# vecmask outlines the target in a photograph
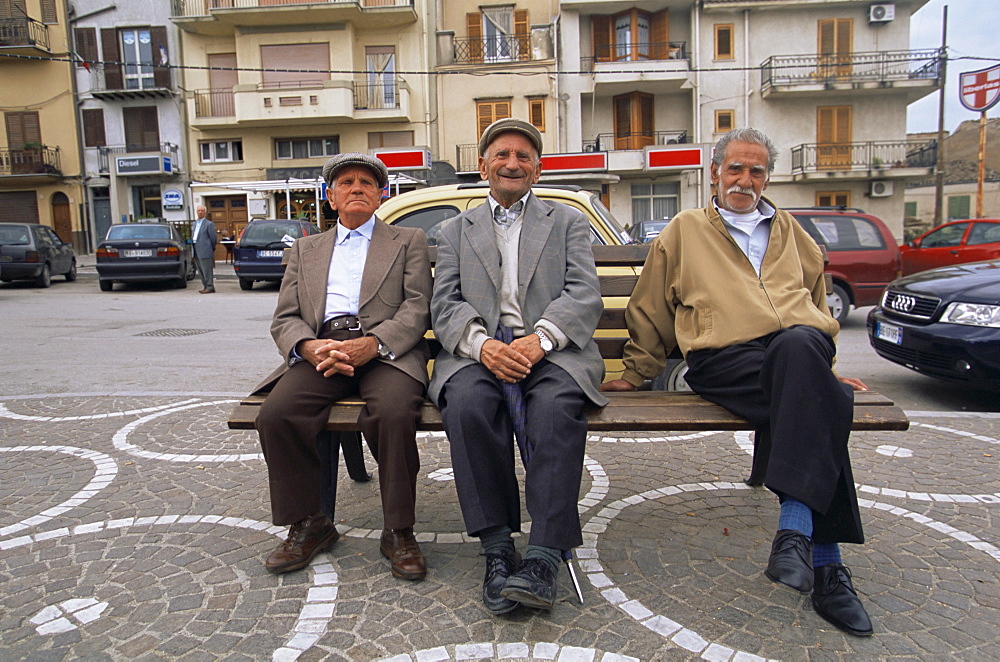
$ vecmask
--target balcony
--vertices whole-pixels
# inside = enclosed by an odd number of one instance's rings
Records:
[[[297,25],[315,25],[318,29],[324,24],[347,22],[382,29],[397,28],[417,22],[417,17],[412,0],[173,0],[172,21],[183,31],[215,36],[232,35],[238,26],[260,26],[275,27]]]
[[[102,174],[109,174],[111,162],[115,157],[125,154],[137,156],[159,155],[171,158],[173,169],[177,171],[179,147],[173,143],[165,142],[158,145],[135,145],[103,146],[97,148],[98,172]]]
[[[26,18],[0,18],[0,53],[16,55],[34,55],[50,53],[48,26],[36,20],[24,17]]]
[[[687,132],[683,130],[642,132],[621,134],[609,133],[599,133],[595,139],[583,141],[583,152],[591,152],[629,150],[640,150],[648,146],[659,145],[683,144],[688,142]]]
[[[858,95],[881,91],[905,94],[908,103],[923,97],[938,87],[940,80],[938,51],[929,49],[879,52],[863,52],[840,55],[792,55],[772,56],[761,65],[762,97],[784,98],[798,96],[819,96],[834,91],[837,95],[852,94]]]
[[[685,41],[620,43],[601,48],[592,56],[581,58],[581,70],[593,72],[593,92],[603,95],[612,95],[634,91],[637,82],[643,83],[643,90],[652,94],[675,92],[691,82],[690,64]]]
[[[873,178],[906,178],[931,175],[937,161],[937,141],[916,141],[902,140],[898,141],[876,141],[834,144],[803,144],[793,148],[791,173],[794,181],[813,179],[831,179],[856,180]]]
[[[5,184],[11,183],[18,186],[43,184],[62,177],[59,148],[43,146],[33,147],[27,146],[21,149],[0,149],[0,179]]]
[[[532,53],[530,39],[528,35],[519,36],[506,35],[493,37],[473,39],[466,38],[453,40],[454,55],[454,64],[499,64],[515,62],[523,62],[532,60]]]
[[[161,98],[169,98],[175,94],[172,70],[166,67],[155,67],[151,65],[114,65],[92,64],[90,74],[90,92],[93,97],[106,100],[150,99]]]

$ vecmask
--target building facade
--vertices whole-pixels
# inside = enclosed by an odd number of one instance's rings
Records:
[[[0,94],[4,125],[0,140],[0,219],[7,221],[42,223],[53,228],[63,241],[72,243],[79,252],[87,249],[88,239],[81,181],[80,145],[75,118],[75,111],[66,8],[63,2],[55,0],[0,0]]]

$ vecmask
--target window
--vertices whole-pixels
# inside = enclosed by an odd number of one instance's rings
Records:
[[[242,140],[229,140],[227,141],[205,141],[199,143],[200,155],[201,162],[230,162],[243,160],[242,144]]]
[[[481,101],[477,101],[476,105],[477,111],[477,136],[480,136],[487,127],[496,120],[511,117],[511,99],[503,99],[505,100]]]
[[[162,199],[159,185],[152,185],[150,186],[137,186],[133,187],[133,197],[135,216],[137,218],[158,218],[162,217]]]
[[[329,138],[319,138],[275,140],[275,159],[299,159],[329,157],[339,153],[339,137],[331,137]]]
[[[543,96],[539,98],[528,98],[529,112],[529,122],[537,128],[541,132],[545,132],[545,100]]]
[[[103,109],[99,108],[95,109],[82,109],[81,114],[85,146],[90,147],[97,147],[106,146],[105,125],[104,120]]]
[[[104,62],[122,62],[121,66],[109,64],[104,66],[104,80],[105,88],[111,90],[136,90],[170,87],[170,69],[164,65],[169,64],[167,33],[165,27],[150,27],[146,28],[101,28],[101,44]]]
[[[735,111],[733,110],[717,110],[715,113],[715,133],[726,133],[730,131],[734,128],[735,120],[734,121]]]
[[[502,62],[516,60],[527,60],[531,58],[528,12],[524,10],[516,10],[513,5],[483,8],[481,12],[471,12],[467,14],[467,29],[469,44],[469,60],[475,62]]]
[[[734,28],[733,24],[717,24],[714,26],[715,38],[715,48],[714,59],[719,60],[730,60],[735,59],[734,40]]]
[[[948,220],[964,219],[970,217],[970,195],[951,195],[947,200]]]
[[[394,108],[398,107],[397,87],[395,73],[395,48],[391,46],[370,46],[365,48],[367,68],[367,83],[359,96],[363,97],[356,100],[357,108],[380,109]]]
[[[317,86],[330,79],[328,71],[330,67],[330,48],[328,43],[311,44],[261,45],[261,64],[264,70],[262,76],[262,85],[266,88]],[[312,70],[307,72],[288,70],[304,70]]]
[[[56,6],[56,0],[41,0],[41,14],[43,23],[52,24],[58,23],[58,18]]]
[[[969,246],[1000,242],[1000,223],[985,223],[981,222],[974,224],[966,240],[966,245]]]
[[[96,28],[74,28],[74,40],[76,48],[76,54],[80,56],[81,61],[77,62],[77,66],[83,66],[83,62],[96,63],[100,60],[97,42],[97,33]]]
[[[920,247],[925,248],[955,247],[960,245],[962,239],[969,225],[968,223],[960,223],[941,227],[928,234],[921,240]]]
[[[10,149],[20,150],[29,144],[42,145],[38,112],[31,111],[29,112],[10,112],[4,113],[7,135],[7,144]]]
[[[647,184],[631,184],[632,212],[632,224],[644,221],[662,219],[670,219],[678,212],[680,187],[679,182],[663,182]]]
[[[369,149],[392,147],[406,147],[414,145],[414,131],[384,131],[380,132],[368,132],[368,145]]]
[[[125,89],[146,89],[154,87],[154,80],[152,67],[153,57],[151,36],[149,29],[123,29],[119,32],[121,39],[121,61],[125,63],[124,72]]]
[[[839,106],[835,107],[817,107],[817,164],[820,169],[840,169],[850,167],[851,163],[852,106]]]
[[[908,201],[904,203],[904,216],[908,218],[916,218],[918,213],[918,206],[917,202],[913,201]]]
[[[654,143],[655,138],[653,122],[653,95],[637,92],[613,97],[614,124],[615,130],[615,150],[637,150]]]
[[[816,192],[816,205],[823,207],[846,207],[850,206],[850,191],[843,191],[821,192]]]
[[[157,108],[153,106],[145,107],[127,107],[122,109],[126,144],[127,152],[148,151],[157,151],[160,147],[159,141]]]
[[[853,19],[827,19],[818,21],[818,53],[819,57],[818,76],[824,78],[835,76],[846,76],[850,74],[851,68],[852,35]]]
[[[624,60],[654,60],[667,59],[673,51],[669,42],[669,15],[667,10],[653,13],[635,9],[609,16],[591,16],[595,61],[602,62]]]

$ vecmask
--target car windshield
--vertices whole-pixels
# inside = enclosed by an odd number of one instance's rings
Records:
[[[302,226],[298,223],[284,222],[251,223],[243,233],[240,243],[242,247],[266,247],[271,246],[276,247],[291,246],[297,238],[303,236]]]
[[[110,228],[107,235],[107,240],[149,239],[169,239],[170,235],[169,228],[162,226],[158,226],[123,224],[121,225],[115,225]]]
[[[0,229],[0,244],[5,245],[29,245],[29,240],[28,231],[27,227],[21,226],[2,226]]]

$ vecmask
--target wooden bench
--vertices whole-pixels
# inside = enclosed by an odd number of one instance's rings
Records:
[[[607,393],[610,401],[605,407],[587,409],[588,430],[596,432],[725,431],[755,430],[749,422],[691,392],[641,391],[626,393]],[[648,251],[648,245],[594,246],[595,261],[599,269],[601,291],[606,306],[599,322],[595,340],[604,358],[620,361],[627,337],[624,308]],[[343,448],[348,473],[353,480],[368,480],[370,476],[365,466],[357,422],[363,403],[357,399],[346,399],[335,403],[330,412],[326,432],[318,441],[325,474],[332,471],[334,481],[339,463],[339,447]],[[907,430],[910,424],[904,412],[885,396],[869,391],[855,393],[853,430]],[[265,395],[245,397],[232,411],[228,423],[230,429],[255,430],[256,416]],[[764,435],[756,434],[754,460],[748,484],[762,485],[769,442]],[[426,401],[422,407],[419,431],[443,431],[440,413],[432,403]],[[332,507],[332,495],[324,494],[324,510]],[[432,342],[432,352],[440,347],[436,342]]]

